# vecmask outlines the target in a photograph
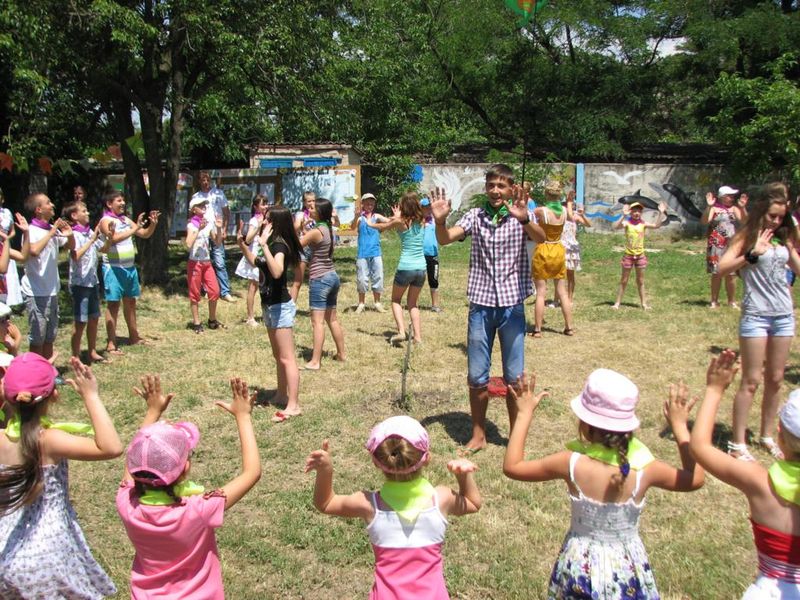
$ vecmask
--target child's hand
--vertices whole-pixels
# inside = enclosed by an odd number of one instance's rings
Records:
[[[679,384],[670,384],[670,389],[668,397],[664,404],[663,413],[667,421],[673,429],[678,425],[686,425],[688,421],[688,417],[698,398],[690,399],[687,386],[682,380]]]
[[[723,391],[728,387],[733,380],[739,368],[739,360],[734,351],[729,349],[721,351],[719,356],[713,357],[708,367],[706,379],[708,387]]]
[[[402,216],[401,211],[399,205],[393,205],[392,208],[392,214],[394,219],[400,219]]]
[[[273,225],[271,221],[265,220],[262,230],[261,235],[262,242],[266,244],[273,231]]]
[[[250,415],[256,398],[256,394],[250,395],[246,381],[239,378],[232,378],[230,381],[233,399],[231,403],[225,403],[219,400],[215,404],[229,413],[236,417],[243,415]]]
[[[208,222],[204,216],[203,218],[201,218],[199,225],[199,230],[201,230],[205,229],[208,224]]]
[[[53,228],[56,232],[66,237],[73,235],[72,227],[64,220],[59,218],[55,222]]]
[[[17,212],[15,215],[15,221],[16,227],[20,229],[23,233],[27,232],[29,228],[29,224],[27,220],[21,213]]]
[[[445,188],[435,188],[429,192],[429,197],[431,201],[431,205],[432,213],[436,222],[440,224],[444,224],[451,210],[450,203],[446,196]]]
[[[161,212],[157,210],[151,210],[148,214],[149,217],[151,222],[151,225],[155,226],[157,224],[160,217]]]
[[[517,407],[518,411],[532,414],[536,409],[543,398],[549,395],[548,392],[542,392],[537,395],[534,394],[536,379],[535,373],[528,378],[524,372],[517,380],[516,385],[519,389],[519,394],[514,385],[508,385],[507,392],[515,402]]]
[[[146,374],[141,376],[140,380],[142,388],[133,387],[134,393],[142,398],[146,401],[148,409],[158,412],[159,416],[165,411],[175,394],[170,393],[165,396],[162,392],[160,378],[158,374]]]
[[[738,201],[739,206],[742,208],[746,208],[747,205],[749,200],[749,197],[747,193],[742,193]]]
[[[710,207],[714,206],[716,202],[716,198],[713,192],[708,192],[705,197],[706,202],[709,207]]]
[[[216,218],[215,221],[215,226],[218,231],[222,231],[223,227],[223,219],[221,218]]]
[[[329,442],[327,439],[322,442],[322,448],[314,451],[308,456],[304,470],[305,474],[313,470],[330,472],[333,468],[331,457],[329,451]]]
[[[478,470],[478,466],[471,461],[465,458],[451,459],[447,464],[447,470],[456,475],[462,475],[470,473],[473,473]]]
[[[771,240],[773,236],[773,231],[766,228],[761,231],[751,252],[756,255],[760,256],[767,252],[771,245]]]
[[[662,214],[666,214],[668,210],[668,207],[666,203],[662,202],[660,202],[658,206],[659,210]]]
[[[631,211],[630,206],[627,204],[623,204],[622,213],[626,216],[630,215]]]
[[[114,233],[116,229],[117,224],[117,220],[115,218],[114,220],[110,220],[107,222],[107,226],[109,234],[109,237],[113,236]],[[98,231],[100,231],[99,228],[99,224],[98,227]]]
[[[69,385],[84,399],[90,395],[97,395],[98,391],[98,384],[96,379],[89,366],[85,365],[76,357],[71,357],[70,362],[74,376],[66,380]]]
[[[577,208],[577,214],[581,216],[582,216],[585,214],[585,210],[584,205],[579,205]]]

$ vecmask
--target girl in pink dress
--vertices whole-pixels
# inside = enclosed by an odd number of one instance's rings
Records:
[[[442,550],[448,515],[475,514],[481,507],[481,497],[472,474],[478,467],[466,459],[451,460],[446,466],[455,476],[460,490],[456,492],[445,486],[434,487],[419,472],[430,460],[428,433],[420,423],[408,416],[394,416],[376,425],[371,432],[366,446],[376,467],[384,472],[386,481],[380,490],[372,492],[362,491],[349,495],[336,495],[332,488],[333,468],[327,440],[307,458],[305,471],[316,470],[314,504],[319,511],[330,515],[364,519],[375,556],[375,578],[369,598],[373,600],[401,600],[411,598],[424,598],[428,600],[449,600],[443,574]]]

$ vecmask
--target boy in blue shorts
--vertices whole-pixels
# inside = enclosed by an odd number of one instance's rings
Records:
[[[103,256],[102,270],[107,308],[106,314],[107,352],[113,354],[122,354],[118,347],[116,336],[116,328],[120,304],[123,304],[123,315],[127,325],[129,334],[129,344],[139,344],[143,341],[139,334],[136,319],[136,303],[140,293],[138,273],[134,264],[135,252],[132,236],[147,239],[153,235],[160,215],[159,211],[150,211],[149,215],[140,214],[135,222],[125,215],[126,201],[120,192],[112,192],[104,198],[105,209],[98,226],[102,235],[109,241],[108,251]]]
[[[81,340],[85,329],[87,331],[88,353],[88,363],[107,361],[96,349],[96,344],[100,312],[99,283],[97,272],[99,254],[107,251],[111,241],[107,237],[105,242],[99,239],[99,230],[89,228],[89,212],[85,203],[80,200],[73,200],[65,205],[62,211],[62,218],[70,224],[75,242],[70,254],[69,285],[73,303],[73,331],[71,339],[72,356],[80,358]],[[113,220],[109,225],[109,230],[113,236],[115,224]]]
[[[384,273],[383,269],[380,233],[377,229],[369,227],[368,223],[386,223],[388,219],[375,212],[376,204],[376,197],[370,193],[365,193],[361,198],[361,213],[357,220],[358,230],[356,269],[358,304],[355,310],[356,314],[364,312],[367,291],[371,286],[375,310],[382,313],[386,311],[381,303],[381,295],[383,291]]]
[[[467,293],[469,304],[467,353],[468,357],[468,382],[473,434],[465,448],[466,453],[477,453],[486,446],[486,419],[492,348],[495,337],[499,338],[502,356],[503,377],[506,384],[515,384],[524,371],[524,343],[526,328],[523,301],[532,294],[531,269],[525,243],[529,238],[543,243],[545,235],[532,212],[528,210],[526,194],[522,186],[514,185],[514,173],[507,165],[497,164],[490,167],[486,174],[485,185],[486,201],[482,207],[472,208],[452,227],[447,227],[446,220],[451,210],[444,189],[432,190],[430,196],[438,244],[445,245],[472,236]],[[507,408],[512,428],[516,417],[516,408],[512,398],[507,396]]]
[[[29,326],[29,350],[49,360],[53,355],[53,345],[56,337],[59,317],[58,308],[58,293],[60,289],[60,280],[57,266],[59,249],[65,247],[70,250],[74,247],[74,239],[70,226],[60,218],[53,224],[49,223],[55,214],[55,208],[49,197],[41,193],[33,193],[24,200],[24,208],[31,218],[28,233],[30,245],[28,255],[25,261],[25,275],[21,283],[21,287],[28,313]]]

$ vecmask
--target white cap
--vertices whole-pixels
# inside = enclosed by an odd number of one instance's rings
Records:
[[[800,389],[795,389],[790,394],[786,403],[780,411],[779,416],[782,426],[791,434],[796,437],[800,438]]]
[[[376,197],[371,193],[366,193],[362,195],[361,200],[362,202],[369,199],[376,200]]]
[[[4,303],[0,302],[0,318],[2,318],[7,317],[12,315],[12,310]]]
[[[721,196],[734,195],[739,193],[739,190],[729,186],[724,185],[719,188],[717,196]]]
[[[198,196],[194,196],[190,201],[189,206],[190,209],[200,205],[202,204],[206,204],[209,202],[206,198]]]

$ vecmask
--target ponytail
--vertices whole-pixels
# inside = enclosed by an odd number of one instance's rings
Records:
[[[619,463],[620,477],[619,484],[622,485],[625,481],[630,472],[630,464],[627,457],[629,445],[633,437],[633,432],[613,432],[590,426],[590,438],[597,441],[605,447],[616,450]]]
[[[41,450],[39,441],[40,433],[40,417],[43,410],[39,407],[46,407],[46,401],[34,404],[20,402],[15,408],[19,412],[21,424],[19,446],[22,462],[17,465],[0,467],[0,516],[10,513],[21,507],[32,503],[39,497],[43,488],[43,481],[41,463]]]

